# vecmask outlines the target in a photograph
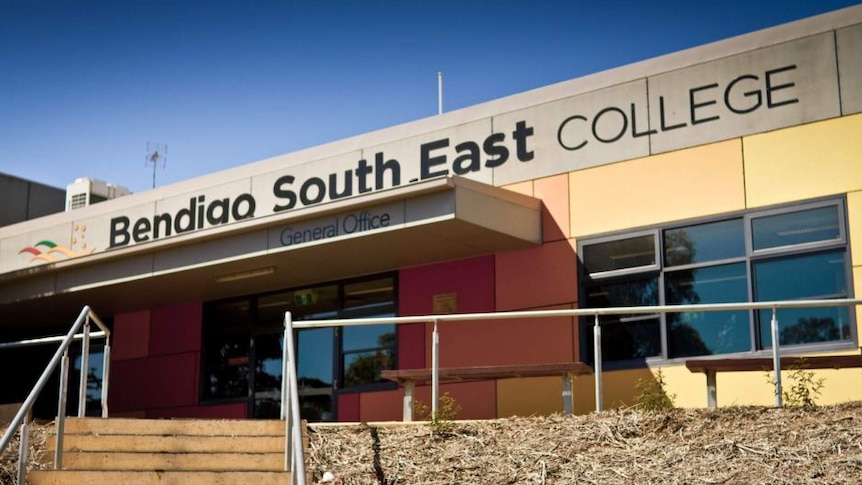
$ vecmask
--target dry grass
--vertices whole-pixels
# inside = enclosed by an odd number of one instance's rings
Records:
[[[862,402],[806,410],[734,407],[715,410],[675,410],[665,413],[651,413],[634,410],[608,411],[600,415],[517,418],[472,422],[456,422],[448,436],[432,436],[428,426],[310,426],[308,464],[313,483],[319,482],[326,470],[336,475],[335,484],[460,484],[795,484],[862,484]],[[30,467],[45,468],[45,442],[52,425],[32,426],[30,454],[41,458]],[[0,457],[0,483],[13,483],[17,468],[17,442]]]
[[[518,418],[457,424],[449,436],[431,436],[428,426],[367,427],[310,427],[309,473],[318,483],[326,470],[336,475],[336,483],[349,484],[741,484],[856,484],[862,482],[862,402],[814,409],[727,408],[716,410],[675,410],[665,413],[650,413],[633,410],[609,411],[600,415]]]
[[[52,457],[48,456],[46,444],[48,438],[53,429],[53,423],[33,423],[30,428],[28,447],[28,470],[49,468]],[[0,457],[0,484],[9,485],[16,483],[18,468],[18,457],[20,441],[20,436],[16,436],[10,443],[7,449]],[[7,430],[4,428],[0,428],[0,436]]]

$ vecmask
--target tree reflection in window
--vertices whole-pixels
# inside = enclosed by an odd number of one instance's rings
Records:
[[[395,368],[396,334],[392,325],[376,325],[371,327],[367,327],[361,336],[352,335],[347,331],[349,327],[345,329],[345,349],[343,353],[344,387],[354,387],[382,382],[381,374],[382,370]],[[362,341],[367,341],[369,331],[383,332],[376,336],[376,348],[360,347]]]

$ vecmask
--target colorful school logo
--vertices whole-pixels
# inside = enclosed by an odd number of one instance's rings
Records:
[[[26,247],[20,250],[18,254],[22,254],[27,253],[33,255],[30,262],[40,261],[49,263],[53,263],[65,259],[71,259],[91,254],[94,252],[95,248],[87,249],[87,244],[84,238],[86,226],[82,225],[75,225],[74,230],[75,236],[72,236],[71,245],[76,245],[81,249],[77,250],[70,247],[60,245],[50,240],[42,240],[32,246]]]

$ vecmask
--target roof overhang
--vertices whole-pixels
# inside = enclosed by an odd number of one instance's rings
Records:
[[[128,247],[118,248],[86,257],[41,266],[0,276],[0,313],[9,318],[29,316],[38,321],[72,316],[85,304],[106,315],[184,301],[210,300],[329,281],[430,263],[518,249],[541,244],[541,200],[455,176],[418,183],[248,221],[243,221]]]

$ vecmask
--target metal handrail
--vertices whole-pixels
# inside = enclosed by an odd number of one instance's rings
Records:
[[[286,421],[285,444],[285,470],[292,472],[292,480],[294,485],[305,485],[306,481],[301,430],[301,422],[298,389],[296,350],[294,344],[293,325],[291,312],[287,311],[284,318],[284,330],[283,351],[281,418]]]
[[[6,349],[27,347],[32,346],[44,345],[52,343],[62,342],[65,337],[64,335],[59,335],[57,336],[36,338],[34,339],[26,339],[18,341],[0,343],[0,350]],[[90,338],[92,339],[103,338],[107,336],[106,332],[100,331],[95,332],[90,332]],[[83,340],[84,335],[82,332],[73,336],[74,341]]]
[[[102,393],[101,392],[102,417],[107,417],[108,413],[107,401],[110,363],[110,330],[88,306],[84,306],[68,333],[62,340],[60,345],[0,440],[0,455],[4,452],[16,431],[20,430],[19,462],[18,466],[17,483],[21,485],[25,484],[27,453],[29,434],[29,423],[33,405],[55,370],[60,365],[60,386],[58,400],[57,429],[54,467],[59,470],[62,465],[62,450],[69,368],[69,348],[74,340],[78,339],[82,340],[82,367],[79,391],[78,416],[83,417],[86,411],[86,401],[87,371],[86,366],[88,362],[90,339],[103,336],[106,340],[104,349]],[[7,343],[0,348],[20,347],[55,342],[57,337],[46,338]],[[102,332],[90,333],[90,321],[97,325]],[[76,334],[83,328],[82,334]]]
[[[439,344],[438,323],[450,321],[469,321],[495,319],[568,317],[594,317],[594,370],[597,412],[602,411],[602,357],[600,316],[642,314],[659,314],[689,312],[705,312],[739,310],[772,310],[771,328],[776,407],[782,407],[782,395],[780,351],[778,324],[776,313],[778,309],[795,308],[826,307],[862,305],[862,299],[821,299],[817,300],[788,300],[778,301],[647,306],[552,310],[517,311],[416,316],[402,317],[316,320],[289,322],[291,329],[303,329],[388,324],[433,323],[432,338],[432,416],[436,416],[439,403]]]

